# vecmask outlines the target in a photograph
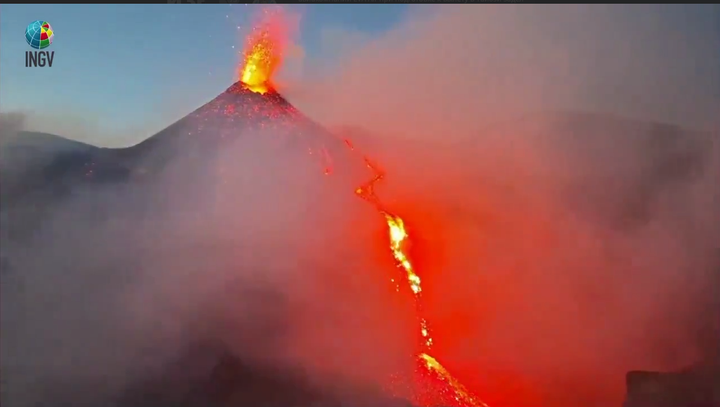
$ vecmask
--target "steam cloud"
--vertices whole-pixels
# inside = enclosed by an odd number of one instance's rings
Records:
[[[360,44],[352,33],[353,48],[342,53],[339,65],[292,86],[291,101],[324,123],[355,126],[345,132],[388,170],[387,183],[378,194],[409,223],[441,360],[490,404],[575,406],[620,401],[624,374],[629,369],[675,369],[697,360],[716,338],[718,273],[720,147],[712,119],[718,108],[718,37],[705,35],[717,28],[718,6],[609,6],[520,7],[504,6],[422,8],[399,28]],[[2,322],[3,399],[18,407],[57,397],[75,398],[92,384],[89,403],[110,398],[162,370],[192,342],[209,338],[227,343],[235,353],[259,366],[304,367],[315,382],[326,385],[339,375],[361,384],[380,380],[403,364],[413,332],[411,313],[386,288],[391,267],[380,246],[381,225],[372,209],[352,195],[353,182],[329,189],[299,153],[267,149],[258,135],[246,134],[226,153],[188,165],[172,164],[160,180],[84,191],[49,208],[30,236],[3,237]],[[3,209],[3,219],[37,216]],[[690,15],[697,17],[689,28],[679,20]],[[690,130],[655,123],[674,122]]]

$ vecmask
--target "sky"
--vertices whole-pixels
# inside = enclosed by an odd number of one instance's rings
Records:
[[[165,5],[3,5],[0,15],[0,109],[5,112],[18,110],[50,120],[59,117],[74,128],[84,127],[82,138],[91,138],[92,143],[113,146],[140,141],[208,101],[235,82],[238,54],[242,49],[244,34],[261,6],[238,4],[199,5],[188,4]],[[301,16],[300,31],[296,39],[305,56],[316,60],[331,59],[338,49],[332,45],[332,33],[340,30],[370,37],[380,34],[396,25],[407,10],[406,5],[302,5],[289,10]],[[55,32],[54,42],[48,50],[56,52],[52,68],[24,68],[24,52],[30,49],[23,36],[27,24],[38,19],[48,21]]]
[[[288,13],[299,18],[298,32],[275,81],[280,92],[308,115],[322,122],[386,128],[398,115],[436,117],[438,126],[406,126],[416,121],[403,121],[403,127],[393,132],[440,132],[448,119],[478,121],[478,115],[496,119],[501,114],[541,108],[602,112],[705,129],[715,127],[720,93],[720,7],[709,5],[611,6],[523,7],[404,5],[285,5]],[[238,4],[199,5],[191,4],[146,5],[3,5],[0,20],[0,112],[24,112],[27,129],[49,132],[103,146],[122,147],[140,142],[215,97],[237,79],[237,68],[247,32],[263,6]],[[52,68],[24,68],[24,52],[30,49],[22,35],[28,23],[40,19],[50,22],[56,35],[49,50],[56,52]],[[423,98],[410,97],[421,84]]]

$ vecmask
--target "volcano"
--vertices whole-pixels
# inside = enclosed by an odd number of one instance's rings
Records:
[[[302,371],[278,371],[238,357],[231,344],[213,340],[219,330],[226,329],[211,312],[204,312],[188,327],[188,346],[182,347],[171,361],[153,371],[152,377],[128,381],[115,397],[122,406],[176,406],[305,405],[328,406],[343,405],[349,392],[357,404],[398,403],[388,393],[422,406],[487,407],[484,403],[461,384],[435,357],[430,323],[423,310],[421,272],[417,272],[406,246],[409,237],[402,218],[376,196],[374,185],[385,177],[385,172],[366,157],[358,157],[351,145],[301,113],[271,85],[272,73],[278,62],[277,45],[266,30],[252,36],[237,81],[219,95],[165,129],[134,146],[123,149],[104,149],[85,145],[72,147],[53,158],[41,171],[29,172],[19,185],[32,185],[32,192],[19,188],[11,205],[3,205],[3,217],[9,206],[14,222],[36,221],[46,215],[52,219],[54,209],[67,198],[75,197],[81,204],[71,220],[87,226],[120,220],[144,221],[162,217],[169,208],[186,218],[195,216],[200,224],[206,214],[192,208],[193,197],[215,191],[205,186],[222,181],[216,158],[245,159],[254,154],[235,154],[239,151],[261,148],[284,153],[281,158],[294,160],[278,170],[286,175],[306,168],[317,177],[316,190],[331,189],[335,195],[364,204],[353,192],[371,204],[367,210],[378,212],[378,221],[387,223],[389,249],[387,271],[401,270],[402,290],[408,290],[415,301],[419,341],[412,355],[417,363],[414,372],[398,373],[397,385],[413,387],[410,392],[395,392],[391,382],[389,392],[372,389],[358,389],[340,379],[329,389],[308,381]],[[76,384],[54,383],[46,397],[58,404],[78,406],[104,405],[106,400],[94,399],[90,390],[104,385],[100,376],[95,382]],[[25,266],[12,256],[2,259],[3,299],[17,282],[22,291],[22,278],[14,279],[15,270],[25,271]],[[124,272],[133,267],[137,253],[127,250],[119,254],[112,273],[119,287],[126,283]],[[184,202],[157,202],[158,188],[165,188]],[[90,257],[91,250],[81,245],[75,255]],[[273,335],[260,332],[258,341],[272,341]],[[241,197],[252,196],[256,191],[251,188],[239,192]],[[268,167],[279,166],[279,159],[268,163]],[[3,393],[3,403],[15,404]],[[48,258],[61,262],[72,254],[61,258]],[[79,393],[88,400],[76,400]],[[229,227],[229,234],[240,232]],[[103,372],[103,365],[92,370]],[[43,249],[53,247],[50,240]],[[4,324],[3,331],[13,331]],[[171,320],[174,314],[162,316]],[[165,236],[152,236],[161,241]],[[182,176],[164,178],[168,174]],[[168,178],[177,183],[166,184]],[[242,295],[233,291],[229,296]],[[234,309],[225,311],[233,316]],[[20,240],[12,237],[3,241]]]
[[[393,258],[416,302],[418,325],[418,349],[414,352],[416,380],[406,378],[407,374],[397,372],[401,379],[387,377],[389,391],[377,393],[395,395],[423,405],[447,404],[462,407],[485,407],[483,403],[454,378],[431,353],[433,338],[421,307],[422,283],[407,252],[407,235],[402,218],[388,209],[375,194],[375,184],[384,178],[383,170],[367,157],[357,156],[350,142],[335,136],[302,114],[276,91],[271,82],[271,75],[279,60],[279,43],[272,38],[270,29],[263,29],[252,35],[238,81],[221,94],[177,122],[137,145],[126,149],[92,149],[79,156],[72,156],[63,162],[63,167],[73,169],[63,181],[67,196],[87,195],[81,210],[83,221],[87,221],[89,212],[101,219],[145,213],[150,219],[166,207],[145,197],[157,197],[157,188],[167,188],[177,195],[189,196],[183,200],[192,203],[191,197],[213,193],[215,189],[204,187],[222,181],[223,160],[238,160],[238,152],[246,148],[279,149],[296,153],[282,157],[293,162],[281,169],[283,181],[294,182],[285,174],[303,171],[301,167],[315,167],[318,178],[336,173],[324,188],[335,188],[339,197],[356,195],[373,205],[379,216],[378,220],[387,223],[389,254],[388,270],[392,271]],[[220,347],[220,374],[223,378],[220,385],[190,385],[185,378],[159,380],[158,384],[184,382],[183,388],[212,389],[211,393],[219,397],[194,395],[191,399],[202,400],[205,404],[219,403],[246,404],[232,390],[243,388],[240,382],[248,380],[247,364],[233,361],[232,353]],[[285,389],[295,403],[317,402],[318,394],[332,394],[322,389],[303,391],[283,385],[286,381],[276,381],[265,387]],[[143,208],[140,212],[105,204],[109,202],[124,202],[120,195],[128,192],[127,181],[132,181],[133,204]],[[184,202],[173,202],[171,207],[185,217],[198,212]],[[147,391],[130,386],[128,400],[148,400]],[[182,173],[181,183],[166,184],[164,175]],[[177,393],[153,399],[156,404],[177,400]],[[162,375],[171,377],[184,369],[170,366]],[[102,198],[97,189],[84,187],[98,181],[104,186]],[[127,174],[126,178],[110,178],[107,174]],[[143,180],[164,180],[145,184],[143,189]],[[209,353],[192,348],[189,353]],[[276,377],[276,374],[263,374],[258,377]],[[278,165],[280,160],[272,160],[269,166]],[[122,188],[108,188],[114,184],[121,184]],[[363,391],[366,397],[375,391]],[[362,178],[354,177],[364,171]],[[244,154],[244,160],[253,158]],[[95,168],[106,169],[99,173]],[[409,393],[404,389],[413,387]],[[252,190],[242,192],[252,194]]]

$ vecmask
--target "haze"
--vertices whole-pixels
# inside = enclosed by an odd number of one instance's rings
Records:
[[[436,335],[438,359],[491,406],[541,406],[620,405],[626,371],[633,369],[677,369],[703,359],[718,342],[720,242],[720,151],[716,119],[720,99],[719,6],[479,6],[419,7],[397,28],[374,38],[331,31],[341,50],[337,63],[319,66],[306,57],[301,73],[284,72],[277,85],[297,107],[357,145],[387,170],[387,180],[377,193],[410,227],[413,255],[426,289],[427,310]],[[154,182],[83,190],[48,210],[47,220],[21,241],[4,236],[3,252],[16,266],[2,277],[4,396],[18,407],[58,394],[57,383],[80,389],[101,373],[106,380],[91,401],[108,400],[164,366],[199,336],[229,343],[236,354],[261,366],[304,369],[314,382],[332,387],[338,377],[355,385],[375,385],[407,362],[414,325],[409,303],[391,290],[392,260],[384,248],[382,218],[352,193],[360,180],[340,174],[330,182],[295,149],[267,147],[268,134],[246,133],[229,149],[189,166],[184,149]],[[91,221],[80,214],[99,206],[105,215]]]

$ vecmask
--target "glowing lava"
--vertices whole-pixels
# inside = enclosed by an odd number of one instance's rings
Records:
[[[441,399],[445,403],[452,403],[459,407],[487,407],[487,405],[471,393],[456,379],[433,357],[429,353],[433,345],[433,340],[428,323],[422,308],[422,281],[417,274],[409,257],[405,250],[405,243],[409,237],[403,219],[385,209],[375,193],[375,184],[385,178],[385,173],[369,159],[365,158],[366,165],[375,173],[374,177],[368,182],[355,190],[357,195],[374,205],[379,212],[384,216],[388,229],[390,248],[397,265],[405,272],[408,285],[412,292],[414,297],[420,333],[420,341],[417,356],[417,373],[424,382],[418,385],[426,391],[417,392],[415,402],[421,405],[427,405],[434,404],[429,399]],[[433,386],[433,389],[427,389],[429,384],[427,379],[433,379],[440,386]],[[437,398],[435,395],[425,396],[428,391],[435,390],[441,394]],[[351,143],[346,140],[346,144],[352,149],[354,149]]]
[[[384,178],[385,173],[376,165],[366,157],[365,162],[375,175],[372,179],[355,190],[357,195],[375,206],[376,210],[383,216],[388,228],[389,243],[392,254],[399,268],[403,270],[414,299],[419,330],[419,341],[416,353],[418,387],[413,402],[423,406],[440,405],[453,405],[457,407],[488,407],[484,403],[475,397],[460,383],[430,354],[434,343],[429,326],[422,308],[422,283],[406,251],[406,243],[409,237],[402,218],[384,207],[374,191],[375,184]],[[270,81],[273,73],[280,63],[283,49],[283,25],[278,19],[279,15],[273,14],[261,24],[255,28],[249,37],[239,75],[244,88],[261,95],[265,98],[278,98],[277,92],[267,93],[272,88]],[[325,174],[331,174],[331,159],[326,149],[320,148],[321,157],[325,162]],[[352,144],[346,139],[347,146],[354,150]]]
[[[272,13],[266,13],[264,20],[255,26],[247,39],[242,63],[239,70],[239,80],[245,85],[247,89],[257,93],[264,94],[271,88],[271,78],[276,69],[281,64],[285,44],[287,40],[287,31],[280,12],[276,11]]]

